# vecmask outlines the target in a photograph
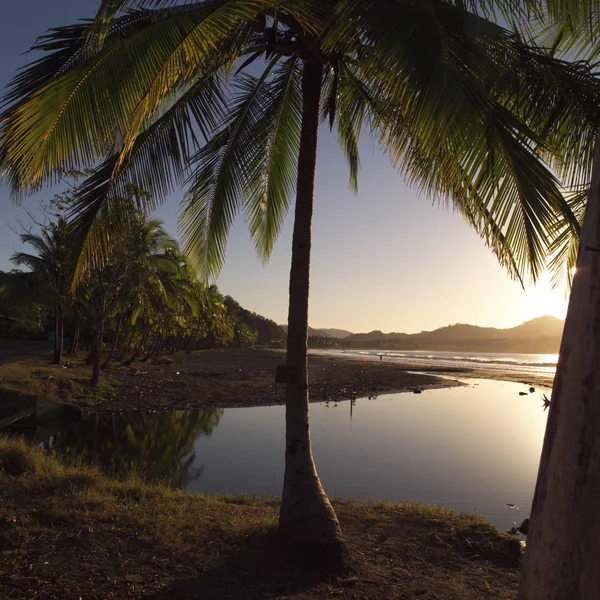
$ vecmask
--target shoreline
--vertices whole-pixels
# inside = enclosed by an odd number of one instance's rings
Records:
[[[173,410],[203,408],[231,408],[282,405],[285,401],[285,385],[275,383],[275,367],[285,361],[284,351],[269,349],[224,349],[200,352],[189,355],[181,354],[158,360],[156,364],[141,363],[128,368],[113,367],[111,374],[122,382],[117,391],[93,406],[96,410]],[[553,378],[549,376],[487,369],[431,367],[382,361],[364,360],[357,356],[326,356],[322,354],[309,354],[310,402],[339,401],[375,395],[412,392],[416,389],[424,390],[464,386],[463,379],[491,379],[551,388]]]
[[[285,401],[285,384],[275,383],[275,366],[285,363],[285,352],[272,349],[224,349],[198,352],[190,355],[180,354],[170,357],[163,357],[153,363],[139,363],[131,367],[113,367],[109,374],[121,382],[116,392],[94,404],[95,410],[173,410],[203,408],[231,408],[282,405]],[[309,355],[310,402],[339,401],[372,395],[408,392],[462,385],[459,381],[449,378],[453,374],[436,372],[415,373],[391,363],[380,363],[343,358]]]
[[[137,410],[163,411],[214,408],[250,407],[280,405],[285,402],[285,384],[274,383],[276,366],[285,362],[285,351],[265,348],[202,350],[188,355],[182,353],[164,356],[145,362],[138,361],[128,368],[114,364],[103,372],[100,389],[92,392],[87,384],[89,376],[84,354],[69,358],[69,368],[50,365],[45,353],[0,365],[0,391],[11,390],[18,393],[33,394],[76,405],[83,409],[112,411]],[[310,402],[337,401],[370,396],[460,386],[463,379],[491,379],[521,383],[538,387],[552,387],[552,376],[473,368],[451,368],[364,359],[360,356],[330,356],[310,353],[309,358]]]

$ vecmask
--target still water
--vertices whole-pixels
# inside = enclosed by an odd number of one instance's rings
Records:
[[[314,457],[324,486],[330,496],[435,503],[461,511],[477,511],[504,530],[529,515],[546,418],[541,399],[544,388],[520,397],[527,387],[521,384],[483,380],[465,380],[466,386],[412,393],[382,395],[375,399],[359,398],[354,402],[310,404]],[[87,415],[78,425],[53,436],[49,443],[59,452],[75,452],[117,474],[134,469],[150,479],[162,479],[175,486],[206,493],[280,493],[283,473],[284,411],[283,406],[147,414],[135,412],[117,414],[101,413]]]

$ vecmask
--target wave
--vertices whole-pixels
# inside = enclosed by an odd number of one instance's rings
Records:
[[[389,360],[405,363],[416,363],[427,364],[431,366],[450,367],[482,366],[488,369],[552,373],[556,369],[558,355],[550,354],[533,354],[471,353],[434,352],[406,351],[400,352],[396,351],[374,350],[363,351],[355,350],[346,350],[343,354],[350,354],[377,359],[380,355]],[[328,353],[337,351],[324,351]]]

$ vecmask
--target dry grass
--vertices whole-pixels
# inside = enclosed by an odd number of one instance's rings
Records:
[[[520,551],[518,540],[499,534],[493,526],[472,515],[461,515],[435,507],[410,504],[367,504],[339,501],[335,503],[355,569],[342,578],[327,579],[295,569],[287,558],[276,534],[277,504],[274,500],[243,497],[210,497],[146,485],[132,477],[122,482],[107,478],[94,469],[78,464],[65,464],[17,439],[0,438],[0,597],[4,599],[122,599],[129,598],[178,599],[335,598],[343,600],[417,598],[455,600],[490,598],[508,599],[516,597]]]
[[[93,405],[102,397],[117,390],[118,381],[112,376],[103,374],[100,386],[94,390],[90,388],[89,383],[91,379],[91,367],[85,364],[85,357],[83,353],[74,357],[67,357],[66,361],[71,365],[69,368],[50,364],[50,356],[43,355],[26,357],[0,365],[0,391],[4,390],[42,396],[67,402],[75,402],[80,405]]]

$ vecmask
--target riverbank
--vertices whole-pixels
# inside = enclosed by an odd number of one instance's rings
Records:
[[[132,367],[115,367],[109,373],[121,382],[118,393],[109,395],[94,406],[99,409],[116,410],[124,408],[165,410],[172,409],[246,407],[279,404],[285,402],[285,385],[274,382],[276,367],[285,363],[285,354],[281,351],[265,349],[222,349],[163,357],[154,363],[138,363]],[[330,400],[335,401],[385,393],[449,387],[460,384],[455,380],[436,377],[434,372],[416,374],[388,363],[358,362],[353,360],[311,355],[309,361],[310,398],[312,402]]]
[[[51,366],[47,355],[28,356],[0,365],[0,389],[44,396],[100,410],[162,410],[263,406],[284,403],[285,385],[275,383],[276,366],[285,362],[283,351],[256,348],[252,349],[229,349],[202,351],[187,355],[183,353],[168,355],[146,362],[139,361],[128,367],[112,365],[102,373],[101,386],[93,392],[88,385],[91,373],[83,354],[68,358],[64,366]],[[311,401],[342,400],[357,397],[461,385],[457,378],[490,378],[550,387],[553,383],[549,377],[509,373],[482,369],[444,369],[361,359],[357,357],[309,355],[309,379],[311,387]]]
[[[423,597],[447,600],[506,599],[516,597],[521,556],[518,539],[502,534],[477,516],[421,505],[369,504],[340,501],[334,502],[353,562],[352,570],[341,578],[327,579],[297,569],[286,558],[276,534],[277,504],[275,500],[238,497],[213,498],[144,484],[134,479],[115,481],[84,465],[67,465],[19,440],[0,439],[0,596],[19,600],[34,597],[45,600],[147,598],[155,600],[284,598],[298,600],[327,598],[380,600]]]

